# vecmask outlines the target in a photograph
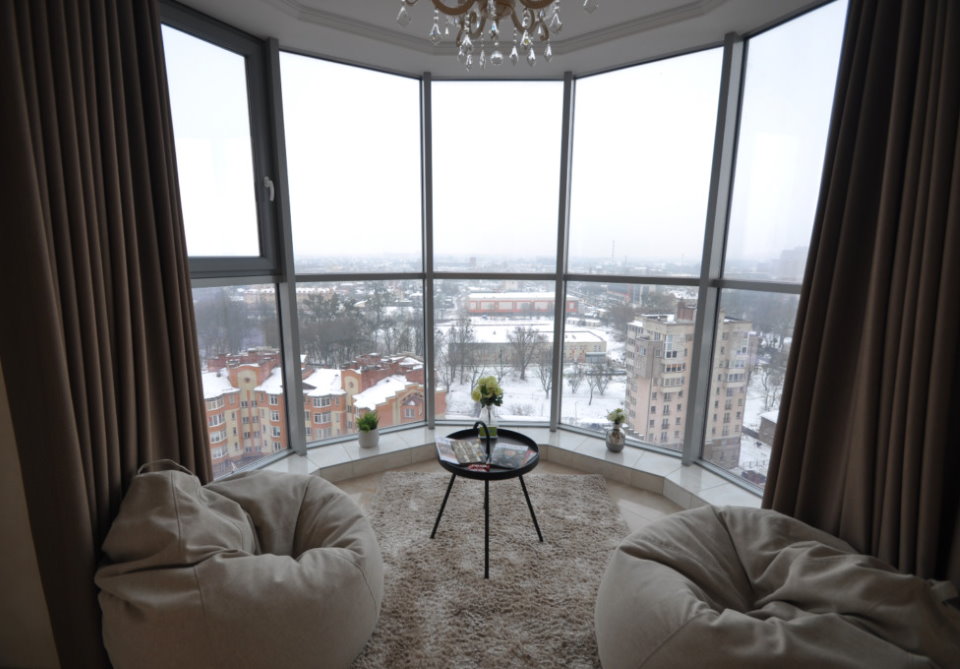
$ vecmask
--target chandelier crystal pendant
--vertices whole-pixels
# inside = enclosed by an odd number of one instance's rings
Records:
[[[489,64],[498,66],[507,61],[514,65],[520,61],[520,51],[525,52],[525,59],[530,66],[535,65],[537,59],[536,44],[542,45],[541,53],[548,63],[553,55],[551,36],[560,33],[563,25],[560,16],[560,0],[446,0],[455,3],[452,7],[443,0],[431,0],[434,6],[433,22],[428,37],[435,46],[454,28],[458,59],[469,71],[476,62],[482,70]],[[409,8],[416,4],[417,0],[402,0],[396,21],[405,28],[411,20]],[[501,35],[507,19],[513,24],[513,40],[501,48]],[[589,14],[599,7],[599,0],[582,0],[583,9]],[[441,13],[446,16],[446,25],[441,29]],[[506,48],[508,56],[503,55]]]

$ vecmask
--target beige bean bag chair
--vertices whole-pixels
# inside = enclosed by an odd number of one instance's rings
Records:
[[[627,537],[612,555],[600,586],[595,611],[595,626],[601,662],[605,669],[709,667],[812,667],[817,668],[960,667],[960,612],[944,601],[958,595],[952,584],[931,582],[900,573],[876,559],[860,555],[844,542],[775,511],[730,507],[703,507],[671,515]]]
[[[375,534],[356,504],[340,489],[319,477],[256,471],[203,487],[195,476],[177,470],[140,474],[133,481],[104,543],[104,562],[95,576],[103,615],[103,640],[115,668],[248,668],[347,667],[364,646],[377,621],[383,593],[383,564]]]

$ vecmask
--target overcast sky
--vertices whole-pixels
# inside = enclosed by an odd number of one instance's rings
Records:
[[[571,206],[570,256],[697,261],[701,253],[722,53],[716,49],[582,79],[577,82]],[[417,254],[420,247],[420,115],[418,81],[283,53],[281,67],[294,242],[297,256]],[[562,82],[470,82],[433,82],[434,211],[436,255],[523,257],[556,253],[562,92]],[[845,6],[842,0],[751,39],[727,259],[765,259],[808,242],[817,195]],[[165,27],[164,34],[189,253],[243,256],[256,250],[255,213],[242,57]]]

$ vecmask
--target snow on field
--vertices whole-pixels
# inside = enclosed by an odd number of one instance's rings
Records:
[[[624,407],[627,376],[615,376],[602,396],[595,390],[591,401],[589,386],[583,381],[575,394],[564,380],[560,423],[604,431],[610,425],[606,417],[608,412],[618,407]],[[505,393],[503,405],[496,412],[502,422],[547,422],[550,414],[550,400],[539,379],[536,366],[532,365],[527,369],[526,380],[520,381],[517,371],[510,369],[500,381]],[[756,472],[765,475],[769,464],[771,447],[761,442],[753,435],[744,433],[742,437],[739,466],[733,469],[733,473]],[[480,406],[470,398],[470,389],[468,380],[464,383],[453,383],[447,398],[446,419],[472,420],[478,416]],[[755,434],[760,428],[760,416],[768,410],[764,406],[759,373],[753,373],[748,387],[743,416],[743,427]],[[603,337],[607,343],[606,350],[608,359],[622,364],[625,344],[617,341],[612,330],[591,323],[590,330]],[[506,319],[502,322],[483,319],[482,324],[488,326],[495,322],[500,325],[515,325]],[[482,373],[493,374],[493,370],[488,368]]]
[[[521,381],[517,372],[510,371],[499,381],[504,390],[503,405],[496,410],[500,420],[509,422],[520,421],[544,422],[549,420],[550,401],[537,375],[537,368],[531,365],[527,370],[526,379]],[[561,423],[604,429],[610,426],[605,416],[612,409],[623,406],[626,386],[625,377],[617,377],[609,383],[602,397],[596,390],[591,403],[589,388],[585,382],[580,385],[577,393],[571,393],[568,385],[564,382]],[[447,396],[447,406],[446,419],[473,419],[479,414],[479,405],[471,399],[469,382],[453,384]]]

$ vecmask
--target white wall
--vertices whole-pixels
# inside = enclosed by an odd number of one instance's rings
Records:
[[[0,659],[0,667],[59,668],[59,664],[37,564],[34,545],[27,514],[27,508],[16,444],[3,377],[0,370],[0,545],[4,546],[0,552]]]

